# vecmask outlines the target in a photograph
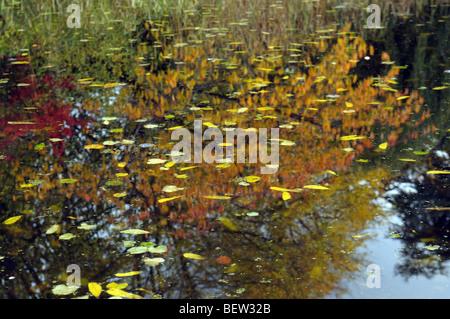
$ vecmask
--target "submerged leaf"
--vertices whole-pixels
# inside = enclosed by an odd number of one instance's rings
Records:
[[[146,265],[151,266],[156,266],[166,261],[162,258],[158,257],[155,258],[144,258],[143,261]]]

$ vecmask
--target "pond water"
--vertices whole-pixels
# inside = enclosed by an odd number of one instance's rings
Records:
[[[150,8],[140,1],[119,1],[113,6],[97,1],[82,5],[80,29],[68,27],[67,3],[35,1],[43,6],[30,6],[23,1],[7,2],[1,10],[2,23],[0,48],[0,299],[102,298],[195,299],[238,298],[323,299],[342,298],[449,298],[450,217],[450,137],[448,35],[450,11],[448,4],[422,5],[407,1],[399,6],[380,1],[382,28],[371,29],[366,27],[366,6],[351,3],[307,1],[273,1],[225,2],[156,1]],[[189,160],[178,162],[180,135],[189,140],[183,154],[193,153]],[[249,139],[225,140],[226,134],[243,128]],[[256,144],[259,151],[254,161],[250,158]]]

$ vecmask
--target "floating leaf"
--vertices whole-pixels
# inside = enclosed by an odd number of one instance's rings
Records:
[[[428,171],[425,173],[431,175],[436,174],[450,174],[450,171],[436,170],[430,170],[432,171]]]
[[[8,225],[13,224],[22,218],[22,217],[20,214],[19,216],[15,216],[7,219],[4,221],[4,224]]]
[[[185,253],[182,255],[186,258],[191,259],[195,259],[202,260],[206,258],[204,257],[203,257],[197,254],[189,253]]]
[[[120,233],[127,234],[149,234],[150,232],[144,230],[138,229],[130,229],[126,230],[120,231]]]
[[[58,232],[59,232],[60,228],[60,225],[56,224],[54,225],[52,225],[46,232],[46,234],[52,234]]]
[[[395,100],[401,100],[409,98],[411,96],[402,96],[400,97],[399,97]]]
[[[254,183],[260,180],[261,178],[262,177],[254,176],[246,176],[245,179],[248,183]]]
[[[152,158],[154,159],[149,159],[147,162],[147,164],[154,164],[152,165],[161,164],[167,162],[167,160],[156,158]]]
[[[137,275],[141,273],[141,271],[130,271],[132,272],[120,273],[116,273],[115,276],[120,277],[124,277],[133,276]]]
[[[77,182],[79,180],[75,179],[62,179],[61,178],[60,183],[64,184],[68,184]]]
[[[97,298],[99,297],[102,291],[102,288],[100,284],[94,282],[90,282],[89,284],[88,282],[88,288],[91,293]]]
[[[127,298],[134,299],[144,299],[143,297],[135,294],[130,293],[120,289],[115,288],[111,288],[106,291],[106,292],[111,295],[114,296]]]
[[[257,212],[249,212],[247,213],[246,214],[246,215],[252,217],[257,216],[260,214]]]
[[[347,141],[362,139],[367,138],[363,136],[351,135],[347,135],[349,136],[344,136],[340,137],[340,140]]]
[[[441,86],[439,87],[434,87],[433,90],[442,90],[450,87],[448,86]]]
[[[59,237],[60,240],[69,240],[75,237],[75,235],[71,233],[67,233],[65,234],[64,234],[60,236]]]
[[[190,167],[184,167],[178,169],[181,171],[188,170],[196,168],[198,166],[188,166]]]
[[[117,193],[113,194],[114,197],[119,198],[126,196],[128,194],[125,192],[120,192],[122,193]]]
[[[380,150],[381,149],[386,149],[388,145],[388,143],[386,142],[379,145]]]
[[[165,253],[167,250],[167,246],[163,245],[160,245],[156,247],[148,247],[148,251],[151,253]]]
[[[299,192],[302,190],[296,189],[291,189],[283,188],[274,186],[269,188],[272,189],[270,190],[285,192]]]
[[[41,150],[45,148],[45,143],[41,143],[36,145],[35,145],[34,149],[37,150]]]
[[[426,249],[429,250],[436,250],[440,248],[440,246],[438,245],[428,245],[423,247]]]
[[[306,185],[302,187],[308,189],[323,190],[330,190],[330,188],[324,186],[318,185]]]
[[[417,160],[413,159],[402,158],[398,160],[400,160],[401,161],[410,162],[414,162]]]
[[[133,254],[142,254],[148,252],[148,248],[143,246],[139,246],[137,247],[132,247],[127,250],[128,253]]]
[[[288,201],[291,197],[291,196],[289,192],[283,192],[282,195],[282,199],[286,201],[287,199]]]
[[[163,258],[157,257],[155,258],[144,258],[143,261],[146,265],[151,266],[156,266],[164,262],[165,260]]]
[[[161,190],[164,192],[173,192],[181,190],[185,189],[184,188],[180,188],[176,186],[172,185],[166,185],[168,186],[163,186],[165,187]]]
[[[92,144],[84,146],[84,149],[103,149],[104,147],[104,145],[100,144]]]
[[[204,198],[211,199],[217,199],[221,200],[224,199],[222,200],[232,199],[230,198],[232,197],[228,196],[213,195],[209,196],[203,196]]]
[[[105,183],[105,185],[110,186],[118,186],[124,184],[120,181],[116,180],[112,181],[109,181]]]
[[[118,141],[104,141],[102,144],[106,146],[112,146],[117,144],[121,142]]]
[[[168,198],[164,198],[158,199],[158,203],[162,203],[173,200],[184,196],[182,195],[178,196],[176,196]]]
[[[128,283],[122,283],[112,282],[108,284],[107,283],[106,288],[115,289],[125,289],[128,285]]]
[[[416,155],[425,155],[429,154],[429,151],[414,151],[413,153]]]
[[[96,225],[90,225],[84,222],[80,224],[81,225],[76,228],[80,229],[85,230],[90,230],[96,228]]]
[[[68,295],[74,293],[79,287],[75,285],[68,286],[63,284],[61,284],[56,286],[52,289],[52,293],[56,295]]]

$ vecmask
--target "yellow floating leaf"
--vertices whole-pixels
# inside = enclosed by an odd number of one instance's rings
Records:
[[[231,197],[227,196],[213,195],[211,196],[203,196],[204,198],[211,199],[231,199]]]
[[[331,170],[327,170],[324,172],[329,173],[333,175],[337,175],[338,174]]]
[[[402,96],[397,98],[396,100],[401,100],[409,98],[411,96],[407,95],[409,96]]]
[[[142,272],[140,271],[130,271],[132,272],[120,273],[116,273],[115,276],[120,277],[134,276],[139,274]]]
[[[129,285],[126,283],[122,283],[112,282],[108,284],[107,283],[106,287],[112,289],[124,289]]]
[[[265,111],[274,110],[274,108],[272,107],[258,107],[257,110],[260,111]]]
[[[107,84],[106,85],[105,83],[104,88],[108,88],[117,86],[119,83],[109,83]]]
[[[191,166],[187,167],[179,168],[180,172],[181,171],[192,169],[198,167],[196,166]]]
[[[386,149],[388,145],[388,143],[386,142],[379,145],[380,150],[381,149]]]
[[[340,137],[340,140],[346,141],[355,140],[367,138],[363,136],[351,135],[347,135],[349,136],[344,136]]]
[[[318,185],[306,185],[302,187],[308,189],[323,190],[330,190],[330,188],[324,186]]]
[[[88,288],[91,293],[97,298],[98,298],[102,291],[102,288],[100,284],[94,282],[90,282],[89,284],[88,282]]]
[[[176,175],[176,178],[183,179],[187,178],[189,177],[185,174],[179,174],[181,175]]]
[[[302,190],[294,189],[290,189],[278,187],[270,187],[271,190],[285,192],[299,192]]]
[[[164,198],[158,199],[158,203],[162,203],[173,200],[184,196],[182,195],[178,196],[176,196],[168,198]]]
[[[118,163],[118,167],[122,168],[126,166],[127,163],[125,162],[120,162],[122,163]]]
[[[7,219],[7,220],[4,221],[4,224],[8,225],[12,224],[16,222],[22,218],[22,216],[18,215],[20,216],[15,216]]]
[[[114,197],[119,198],[126,196],[128,194],[125,192],[121,192],[123,193],[117,193],[113,194]]]
[[[128,298],[133,299],[144,299],[143,297],[135,294],[130,293],[120,289],[114,288],[112,288],[105,291],[109,294],[113,296]]]
[[[439,87],[434,87],[433,90],[442,90],[450,87],[448,86],[441,86]]]
[[[291,197],[291,196],[289,192],[283,192],[282,195],[282,199],[286,201],[287,199],[288,201]]]
[[[104,147],[104,145],[100,144],[92,144],[84,146],[84,149],[103,149]]]
[[[174,126],[176,127],[172,127],[168,128],[169,132],[171,130],[175,130],[181,128],[183,128],[183,126]]]
[[[401,161],[410,162],[414,162],[417,160],[413,159],[407,159],[401,158],[403,159],[398,159]]]
[[[36,185],[30,184],[23,184],[22,183],[21,188],[28,188],[33,187]]]
[[[249,183],[254,183],[260,180],[261,178],[262,177],[254,176],[248,176],[244,178],[246,179],[245,180]]]
[[[175,165],[176,163],[173,161],[169,161],[171,162],[167,162],[165,165],[164,163],[164,167],[169,168]]]
[[[227,163],[222,163],[224,164],[220,164],[215,167],[217,168],[226,168],[231,166],[231,164]]]
[[[183,255],[185,258],[194,259],[202,260],[206,258],[197,254],[189,253],[184,253]]]
[[[432,175],[433,174],[450,174],[450,171],[437,170],[434,170],[426,172],[426,174]]]
[[[353,104],[349,102],[344,103],[347,105],[345,106],[349,108],[354,106],[353,105]]]
[[[115,175],[118,177],[124,177],[130,175],[127,173],[116,173]]]

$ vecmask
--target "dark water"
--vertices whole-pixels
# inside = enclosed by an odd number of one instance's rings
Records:
[[[209,27],[201,36],[185,28],[182,35],[168,37],[170,22],[141,23],[132,37],[105,53],[85,33],[71,33],[65,40],[80,42],[77,54],[46,43],[30,44],[21,51],[2,55],[0,97],[0,196],[0,298],[94,298],[87,284],[96,282],[103,288],[100,297],[153,298],[450,298],[448,266],[450,213],[449,178],[449,116],[448,5],[424,9],[421,16],[393,16],[385,19],[385,29],[372,32],[339,25],[334,30],[307,36],[294,32],[293,37],[262,44],[265,33],[257,34],[250,44],[240,44],[240,36]],[[261,163],[172,163],[170,153],[174,144],[170,132],[182,126],[193,131],[194,119],[202,119],[204,127],[280,128],[280,153],[277,174],[261,175]],[[380,287],[368,288],[369,264],[378,266]],[[55,289],[78,282],[79,288],[70,292]],[[3,52],[14,51],[4,43]],[[124,284],[121,289],[106,285]],[[165,160],[152,165],[154,159]]]

